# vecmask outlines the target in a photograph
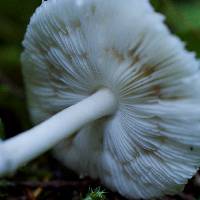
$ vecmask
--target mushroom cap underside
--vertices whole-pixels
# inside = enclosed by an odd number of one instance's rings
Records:
[[[27,89],[30,112],[34,122],[38,123],[67,107],[77,103],[102,87],[108,88],[113,92],[119,103],[118,111],[112,116],[100,119],[82,128],[76,136],[59,144],[55,149],[55,154],[64,164],[82,175],[89,175],[94,178],[99,178],[105,185],[129,198],[151,198],[174,193],[181,190],[186,183],[196,172],[200,163],[200,139],[199,135],[200,127],[200,92],[199,66],[194,54],[186,51],[183,43],[169,32],[163,22],[164,17],[155,12],[147,0],[48,0],[39,7],[31,19],[23,44],[25,49],[22,55],[23,71]]]

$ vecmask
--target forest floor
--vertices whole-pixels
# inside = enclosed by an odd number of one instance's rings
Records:
[[[14,175],[6,179],[0,180],[0,200],[126,200],[118,194],[110,191],[106,188],[102,186],[98,180],[92,180],[89,178],[80,179],[76,174],[68,170],[64,167],[48,153],[47,153],[35,161],[23,167]],[[184,191],[178,195],[174,196],[167,196],[160,199],[163,200],[200,200],[200,174],[198,173],[186,186]],[[96,188],[100,188],[100,191],[104,192],[103,198],[92,198],[86,199],[88,192]]]

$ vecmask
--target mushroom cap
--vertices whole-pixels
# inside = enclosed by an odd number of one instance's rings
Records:
[[[30,112],[34,122],[38,123],[51,116],[57,112],[80,101],[102,87],[107,87],[113,92],[119,103],[117,112],[112,116],[103,118],[83,127],[76,136],[60,143],[55,149],[55,155],[67,166],[81,175],[88,175],[94,178],[98,178],[111,189],[120,193],[128,198],[148,198],[159,197],[165,194],[174,194],[181,190],[187,182],[196,172],[200,164],[200,95],[199,91],[200,83],[199,65],[195,58],[194,53],[189,53],[185,48],[183,43],[176,37],[172,35],[163,22],[164,16],[155,12],[147,0],[48,0],[39,7],[31,19],[23,44],[25,49],[22,55],[23,70],[27,89]]]

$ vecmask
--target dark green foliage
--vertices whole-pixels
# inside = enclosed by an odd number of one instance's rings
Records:
[[[185,0],[151,0],[157,10],[163,13],[166,17],[166,22],[170,28],[172,32],[182,38],[186,43],[188,49],[196,52],[199,57],[200,55],[200,14],[199,9],[200,11],[200,1],[198,0],[191,0],[189,1]]]
[[[0,11],[0,73],[0,117],[4,125],[7,136],[11,136],[21,131],[30,127],[30,124],[28,119],[28,115],[26,107],[25,94],[23,86],[23,80],[21,72],[20,55],[22,48],[21,43],[30,17],[34,10],[35,10],[36,6],[40,4],[40,0],[36,1],[36,0],[9,0],[1,2]]]

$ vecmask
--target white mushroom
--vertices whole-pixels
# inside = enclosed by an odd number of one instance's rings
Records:
[[[35,123],[43,122],[34,128],[1,144],[0,171],[2,175],[14,170],[18,167],[58,144],[55,149],[55,155],[68,167],[81,175],[88,175],[94,178],[99,178],[106,186],[128,198],[151,198],[176,193],[182,189],[187,182],[196,172],[200,164],[200,76],[197,61],[194,54],[185,50],[184,45],[179,39],[172,35],[163,23],[163,16],[155,12],[147,0],[49,0],[41,5],[34,14],[28,27],[24,42],[25,51],[22,56],[23,69],[28,94],[29,106],[32,118]]]

